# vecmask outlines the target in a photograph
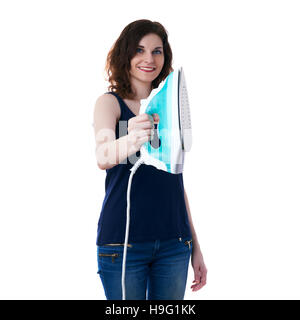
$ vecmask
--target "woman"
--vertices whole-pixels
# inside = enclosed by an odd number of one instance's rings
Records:
[[[137,20],[126,26],[107,56],[106,69],[110,81],[109,91],[99,97],[96,102],[94,114],[94,125],[96,141],[96,156],[99,169],[106,170],[105,195],[98,224],[97,243],[98,275],[100,276],[107,300],[122,300],[122,263],[126,224],[127,188],[130,170],[141,154],[139,150],[142,144],[150,140],[154,125],[160,122],[157,114],[153,114],[153,119],[146,114],[139,114],[140,100],[147,98],[152,90],[173,71],[172,65],[172,53],[165,28],[160,23],[147,20]],[[143,300],[183,300],[185,291],[190,256],[194,272],[194,283],[191,287],[195,292],[205,285],[207,271],[193,225],[187,197],[183,184],[182,174],[173,174],[157,169],[153,166],[142,164],[133,176],[130,195],[130,223],[127,249],[125,282],[126,290],[126,299]]]

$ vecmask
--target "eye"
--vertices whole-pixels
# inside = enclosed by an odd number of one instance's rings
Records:
[[[141,48],[137,48],[136,51],[138,53],[142,51],[144,50]],[[162,54],[161,50],[156,50],[153,52],[159,52],[157,53]],[[140,49],[141,51],[139,51]]]

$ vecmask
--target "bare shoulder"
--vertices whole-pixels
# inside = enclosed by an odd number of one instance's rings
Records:
[[[119,103],[117,98],[111,94],[103,94],[97,98],[94,109],[94,120],[93,124],[96,140],[99,138],[99,134],[104,134],[107,132],[107,128],[111,133],[110,140],[114,140],[115,136],[114,132],[115,132],[116,125],[120,117],[120,108]]]
[[[108,94],[104,93],[97,98],[95,105],[95,114],[107,113],[108,112],[112,113],[115,117],[117,122],[120,118],[121,114],[121,112],[118,100],[113,94]]]

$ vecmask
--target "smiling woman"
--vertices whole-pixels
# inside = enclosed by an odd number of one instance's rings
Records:
[[[160,74],[163,68],[165,59],[164,54],[162,50],[157,50],[157,48],[161,48],[163,44],[161,39],[158,35],[153,33],[149,33],[143,37],[140,41],[139,46],[136,51],[137,51],[136,55],[131,59],[130,67],[131,67],[129,72],[131,76],[131,81],[134,92],[137,93],[136,87],[138,87],[138,81],[147,81],[152,83]]]
[[[155,67],[155,70],[149,73],[153,76],[150,91],[158,87],[159,83],[165,79],[169,73],[173,71],[172,64],[172,51],[168,39],[168,34],[164,27],[158,22],[154,22],[147,20],[139,20],[133,22],[124,28],[119,37],[115,42],[108,54],[105,67],[105,70],[109,77],[108,80],[111,84],[108,89],[117,93],[122,99],[126,98],[131,100],[136,98],[136,93],[131,85],[130,76],[130,71],[132,64],[136,64],[135,68],[140,67]],[[146,75],[146,70],[142,72]]]
[[[100,277],[108,300],[122,300],[122,287],[126,288],[126,300],[159,300],[163,299],[180,300],[184,299],[190,256],[195,254],[194,267],[198,268],[200,259],[198,243],[191,220],[188,216],[182,174],[173,174],[159,170],[154,166],[141,164],[132,181],[131,189],[130,220],[129,234],[124,243],[126,227],[127,189],[130,178],[130,171],[140,156],[140,149],[143,144],[151,139],[153,127],[161,120],[157,115],[139,114],[140,100],[146,98],[172,71],[172,53],[166,30],[160,23],[147,20],[137,20],[126,26],[107,55],[106,70],[109,77],[109,91],[99,97],[95,105],[94,120],[96,143],[96,156],[99,168],[106,171],[105,194],[98,223],[97,242],[98,273]],[[126,258],[125,282],[122,276],[122,257]],[[126,129],[120,132],[121,125]],[[123,255],[125,248],[127,253]]]

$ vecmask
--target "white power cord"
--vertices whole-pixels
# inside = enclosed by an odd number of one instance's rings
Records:
[[[127,211],[126,228],[125,239],[123,255],[122,275],[122,300],[126,300],[125,289],[125,278],[126,260],[127,248],[129,231],[130,215],[130,196],[131,184],[133,176],[136,171],[140,165],[144,163],[144,161],[141,156],[139,159],[130,170],[131,172],[129,177],[127,193]]]

